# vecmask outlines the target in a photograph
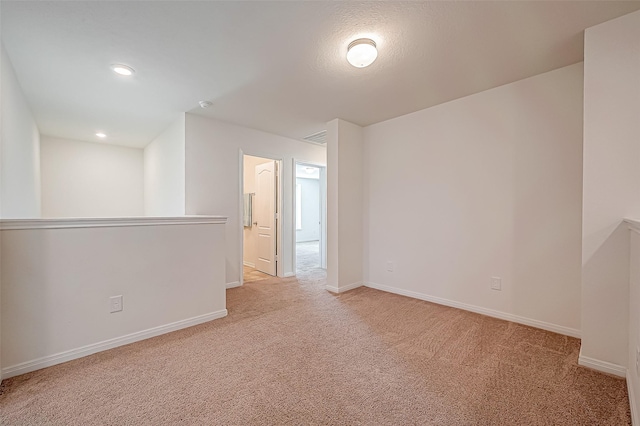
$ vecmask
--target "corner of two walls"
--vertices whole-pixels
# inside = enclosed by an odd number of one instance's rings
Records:
[[[142,153],[130,148],[41,136],[4,46],[2,46],[1,58],[2,96],[2,181],[1,190],[3,201],[1,218],[78,217],[143,216]]]
[[[362,285],[458,307],[575,336],[580,336],[580,255],[582,171],[582,67],[580,63],[363,128],[339,119],[329,122],[327,127],[328,223],[328,249],[327,288],[337,293]],[[491,290],[491,279],[494,275],[502,278],[502,291]]]
[[[364,252],[363,197],[363,130],[361,126],[339,119],[335,119],[327,123],[327,244],[328,248],[326,288],[333,292],[340,293],[363,285],[363,256]]]
[[[144,148],[144,210],[145,216],[183,216],[185,212],[185,194],[186,186],[185,181],[186,171],[185,167],[186,131],[186,113],[181,113],[179,118],[175,121],[157,137]]]
[[[37,218],[41,216],[40,160],[40,135],[32,113],[20,86],[15,72],[3,45],[0,39],[0,201],[0,218]],[[2,243],[2,232],[0,232],[0,252]],[[0,339],[0,355],[2,351]],[[3,360],[0,359],[0,368]]]
[[[243,233],[241,217],[241,201],[240,175],[241,153],[253,156],[282,160],[281,183],[283,188],[282,207],[282,227],[281,250],[282,256],[279,261],[278,276],[289,276],[294,274],[293,267],[295,252],[293,244],[295,239],[294,222],[295,218],[292,193],[294,175],[293,160],[321,164],[325,164],[327,160],[325,147],[280,136],[193,114],[186,113],[186,187],[185,194],[187,215],[220,215],[228,217],[226,229],[226,280],[228,286],[239,285],[242,272],[242,245]]]
[[[1,81],[1,109],[0,113],[2,118],[1,135],[2,162],[0,172],[2,176],[1,196],[3,200],[1,218],[37,218],[41,216],[40,139],[40,134],[32,113],[24,95],[10,60],[2,44],[1,49],[0,69]]]
[[[72,217],[128,217],[151,216],[183,216],[185,207],[184,196],[184,150],[185,144],[184,113],[172,123],[158,136],[143,149],[137,148],[43,136],[41,140],[42,207],[43,216],[55,218]]]
[[[630,236],[623,218],[640,219],[640,68],[640,12],[634,12],[585,30],[584,109],[584,167],[582,273],[582,345],[580,358],[581,364],[619,375],[626,374],[634,423],[640,422],[637,411],[640,407],[640,380],[638,375],[636,350],[640,345],[640,328],[638,313],[640,306],[640,282],[638,275],[640,256],[638,238],[634,230]]]

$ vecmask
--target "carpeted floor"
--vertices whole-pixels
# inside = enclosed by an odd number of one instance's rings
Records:
[[[320,262],[319,241],[310,241],[306,242],[300,242],[296,243],[296,267],[297,271],[303,271],[315,269],[320,267]]]
[[[324,291],[324,271],[310,268],[296,278],[263,280],[227,291],[229,317],[3,381],[0,399],[0,425],[260,425],[264,424],[401,425],[627,425],[631,423],[625,381],[577,366],[579,340],[459,310],[361,287],[337,296]]]

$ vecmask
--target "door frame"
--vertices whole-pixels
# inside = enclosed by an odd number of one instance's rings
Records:
[[[239,198],[238,233],[240,242],[239,246],[240,250],[239,254],[239,282],[241,287],[244,283],[244,232],[243,219],[244,203],[243,199],[244,191],[244,155],[268,159],[276,162],[277,173],[276,174],[277,179],[276,186],[276,209],[277,213],[276,226],[276,253],[277,257],[276,264],[276,277],[283,277],[284,272],[281,264],[281,260],[283,256],[282,249],[283,197],[283,160],[275,156],[263,153],[252,152],[245,152],[241,147],[239,150],[239,183],[238,192]]]
[[[310,161],[306,161],[293,158],[292,189],[293,187],[292,196],[293,202],[292,207],[292,211],[295,215],[297,199],[297,194],[295,190],[297,182],[297,166],[307,166],[319,168],[320,172],[319,180],[320,194],[320,267],[326,270],[327,256],[327,193],[326,164],[319,163]],[[292,223],[292,228],[293,268],[294,274],[297,270],[297,257],[296,226],[295,219]]]

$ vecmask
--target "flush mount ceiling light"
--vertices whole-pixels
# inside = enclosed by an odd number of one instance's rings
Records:
[[[107,135],[105,133],[101,132],[97,132],[96,135],[97,137],[102,138],[106,138]]]
[[[348,45],[347,59],[350,64],[358,68],[362,68],[368,66],[374,62],[377,57],[377,51],[376,44],[373,40],[366,38],[362,38],[353,41]]]
[[[135,73],[134,69],[126,65],[120,64],[113,64],[112,66],[111,64],[111,69],[116,73],[123,76],[131,76]]]
[[[199,103],[200,107],[204,109],[208,108],[213,105],[213,102],[209,101],[200,101]]]

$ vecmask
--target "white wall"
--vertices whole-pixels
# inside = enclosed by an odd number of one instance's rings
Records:
[[[4,91],[2,74],[0,77],[0,219],[2,214],[2,173],[2,146],[4,137],[3,128],[3,120],[1,102],[4,97],[3,92]],[[2,307],[1,298],[1,291],[2,285],[1,278],[2,274],[1,261],[2,234],[0,231],[0,370],[1,372],[2,358],[1,354],[2,352],[2,338],[1,305]],[[2,42],[0,33],[0,73],[4,74],[3,69],[3,63],[6,56]],[[1,373],[0,375],[0,381],[1,379]]]
[[[297,178],[295,183],[301,187],[301,198],[300,202],[301,214],[301,229],[296,229],[296,242],[319,241],[320,235],[320,186],[319,179],[309,178]]]
[[[629,328],[629,238],[626,226],[621,222],[624,217],[640,218],[640,12],[636,12],[585,30],[584,111],[584,182],[582,268],[582,317],[583,327],[581,360],[595,360],[612,364],[623,370],[627,367]]]
[[[582,104],[583,69],[580,63],[374,125],[365,128],[365,224],[367,228],[365,279],[370,286],[477,311],[573,335],[580,334],[580,256],[581,252]],[[490,290],[493,276],[502,278],[502,291]],[[393,273],[386,270],[388,261],[395,262]]]
[[[144,216],[143,150],[97,143],[68,140],[43,136],[41,140],[42,212],[43,217],[115,217]]]
[[[243,228],[243,263],[250,267],[255,267],[257,259],[257,240],[258,236],[257,227],[253,226]],[[243,194],[251,193],[255,194],[255,167],[261,164],[272,161],[272,160],[245,155],[243,172],[244,187]]]
[[[326,151],[324,147],[287,138],[187,113],[186,118],[186,214],[212,214],[228,216],[229,220],[226,228],[227,252],[226,256],[227,284],[235,283],[240,281],[242,254],[240,249],[242,236],[241,206],[239,177],[241,160],[240,150],[249,155],[283,160],[283,169],[280,174],[283,186],[282,239],[282,257],[279,263],[279,275],[293,275],[294,216],[292,191],[293,175],[293,159],[322,164],[326,163]]]
[[[2,339],[2,371],[5,378],[130,342],[226,315],[224,276],[224,218],[218,223],[193,224],[193,222],[212,221],[208,218],[170,219],[150,225],[147,217],[132,220],[68,221],[61,220],[29,223],[21,229],[8,229],[17,225],[2,221],[2,287],[1,291]],[[110,313],[109,297],[123,295],[123,312]],[[49,229],[49,226],[75,226],[71,228]]]
[[[363,284],[364,233],[363,217],[363,132],[361,127],[340,119],[335,119],[327,124],[327,244],[328,248],[327,263],[327,289],[334,292],[342,292]]]
[[[39,217],[41,213],[40,174],[40,135],[29,106],[25,98],[4,46],[0,45],[1,54],[0,67],[0,75],[2,88],[0,105],[1,127],[1,138],[0,142],[2,153],[1,176],[1,196],[3,201],[1,214],[2,218],[14,218]]]
[[[144,148],[144,210],[146,216],[173,216],[185,214],[185,117],[183,114],[174,122],[160,135]]]
[[[628,331],[628,360],[627,383],[633,421],[633,424],[637,424],[640,420],[639,414],[640,404],[640,373],[635,363],[636,352],[640,346],[640,309],[637,308],[640,306],[640,226],[637,222],[632,229],[630,235],[630,275],[628,305],[629,312]]]

